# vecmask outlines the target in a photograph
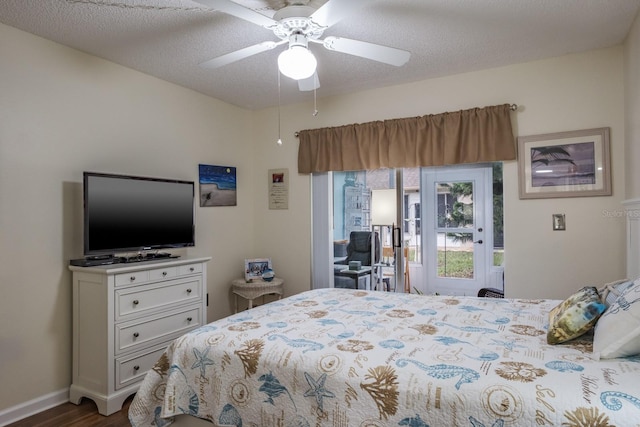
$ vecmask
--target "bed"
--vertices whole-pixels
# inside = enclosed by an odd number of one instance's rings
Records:
[[[129,417],[134,427],[193,426],[362,426],[457,426],[488,427],[536,425],[581,427],[640,426],[640,356],[595,361],[592,352],[593,334],[587,334],[561,345],[547,345],[548,313],[561,301],[432,296],[340,289],[317,289],[292,296],[208,324],[175,340],[148,374],[130,407]]]

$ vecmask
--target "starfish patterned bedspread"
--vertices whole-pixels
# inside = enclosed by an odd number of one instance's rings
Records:
[[[548,312],[561,301],[429,296],[337,289],[317,289],[286,298],[214,322],[186,334],[171,344],[145,379],[130,408],[129,417],[134,427],[170,425],[177,414],[188,414],[222,426],[419,426],[592,426],[640,426],[640,357],[597,361],[591,358],[591,340],[588,336],[563,345],[549,346],[546,342]]]

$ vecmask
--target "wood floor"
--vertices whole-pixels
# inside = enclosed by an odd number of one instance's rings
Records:
[[[68,402],[64,404],[8,425],[5,427],[115,427],[130,426],[127,415],[129,406],[133,397],[132,395],[124,404],[122,410],[107,417],[99,414],[96,405],[89,399],[84,398],[79,406]]]

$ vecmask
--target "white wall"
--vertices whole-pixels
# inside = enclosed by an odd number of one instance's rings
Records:
[[[611,160],[613,196],[568,199],[532,200],[517,201],[516,164],[511,164],[506,174],[513,178],[506,183],[505,192],[507,199],[514,202],[506,205],[506,296],[529,297],[566,297],[572,291],[583,285],[600,286],[606,282],[625,277],[624,217],[616,215],[622,211],[620,203],[624,198],[624,129],[622,49],[610,49],[583,55],[575,55],[555,61],[546,61],[516,67],[521,85],[540,89],[528,92],[524,111],[518,115],[518,134],[523,135],[607,126],[611,128]],[[551,215],[555,213],[566,213],[567,231],[552,231]]]
[[[519,200],[517,188],[517,166],[515,161],[507,162],[504,167],[505,195],[506,294],[513,297],[564,298],[580,287],[589,284],[598,285],[624,276],[624,218],[606,216],[603,212],[620,211],[624,193],[623,48],[609,49],[447,77],[319,100],[317,117],[313,117],[312,93],[309,104],[282,107],[283,148],[272,143],[277,137],[277,110],[269,109],[255,113],[255,139],[262,141],[257,154],[260,164],[291,168],[293,209],[285,212],[268,211],[266,192],[258,174],[256,216],[263,225],[256,229],[256,250],[274,254],[275,267],[287,280],[288,293],[309,289],[310,228],[311,220],[309,176],[296,174],[296,161],[298,142],[292,135],[296,130],[436,113],[506,103],[520,104],[519,112],[512,114],[514,131],[519,136],[609,126],[611,131],[613,182],[613,196],[563,199]],[[552,232],[552,213],[566,213],[567,231]]]
[[[209,266],[208,289],[210,295],[209,320],[230,314],[229,282],[242,273],[243,260],[253,244],[253,170],[249,157],[251,113],[185,89],[62,46],[0,24],[0,246],[0,379],[0,410],[68,387],[71,380],[71,277],[67,267],[68,259],[82,257],[82,171],[87,170],[193,180],[198,181],[198,163],[238,166],[238,207],[197,208],[196,247],[186,251],[188,255],[213,256]]]
[[[637,166],[640,162],[640,13],[636,18],[633,26],[627,38],[625,45],[625,118],[626,140],[625,152],[626,174],[626,199],[635,199],[640,198],[640,168]]]

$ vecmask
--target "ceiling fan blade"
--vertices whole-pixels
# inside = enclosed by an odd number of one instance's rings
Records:
[[[408,61],[411,55],[410,52],[398,49],[380,45],[351,39],[330,36],[325,38],[322,42],[326,49],[349,54],[396,66],[402,66]]]
[[[313,22],[323,27],[330,27],[345,17],[356,12],[358,10],[364,7],[371,0],[351,0],[345,1],[329,0],[310,16]]]
[[[311,91],[319,88],[320,86],[319,78],[318,77],[317,72],[315,72],[311,77],[304,79],[302,79],[298,80],[298,84],[300,92],[301,91]]]
[[[196,2],[224,13],[253,23],[264,27],[269,28],[277,24],[273,19],[229,0],[192,0]]]
[[[198,64],[202,67],[209,68],[218,68],[237,61],[244,59],[248,57],[274,48],[288,41],[284,40],[278,42],[268,41],[244,48],[212,59]]]

